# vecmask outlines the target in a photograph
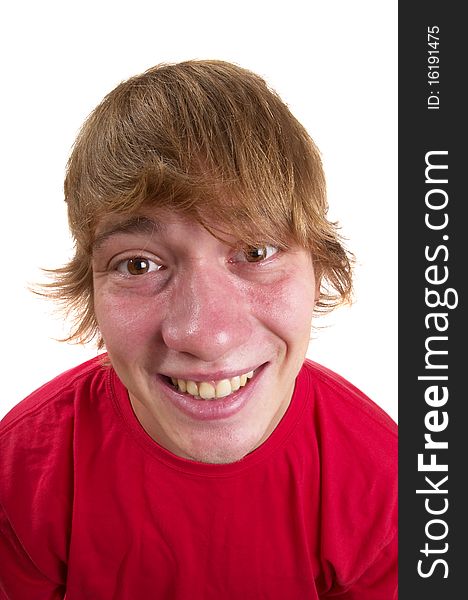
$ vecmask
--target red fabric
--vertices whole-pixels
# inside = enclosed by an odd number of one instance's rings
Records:
[[[66,600],[220,600],[302,600],[324,598],[355,600],[391,600],[396,597],[396,438],[396,426],[388,416],[348,382],[320,366],[307,361],[298,376],[291,405],[275,431],[262,446],[237,463],[225,465],[207,465],[178,458],[157,445],[140,426],[133,413],[126,392],[113,370],[96,359],[65,373],[38,390],[12,410],[0,424],[1,481],[0,486],[0,598],[11,600],[54,600],[66,596]]]

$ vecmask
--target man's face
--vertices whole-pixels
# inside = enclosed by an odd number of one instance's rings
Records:
[[[317,286],[310,256],[304,249],[294,248],[284,252],[267,245],[242,249],[233,235],[232,240],[220,241],[200,225],[181,216],[147,210],[137,218],[119,220],[114,217],[99,223],[93,257],[95,314],[112,364],[128,392],[137,418],[151,437],[168,450],[179,456],[204,462],[225,463],[239,460],[266,440],[284,415],[293,393],[295,378],[302,364],[308,345]]]

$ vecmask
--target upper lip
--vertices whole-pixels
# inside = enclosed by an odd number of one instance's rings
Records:
[[[233,370],[222,370],[207,372],[203,372],[187,371],[182,374],[181,372],[177,373],[160,373],[168,378],[181,379],[187,381],[201,382],[206,381],[219,381],[225,379],[230,379],[237,376],[257,370],[265,365],[267,363],[262,363],[256,366],[250,366],[245,368]]]

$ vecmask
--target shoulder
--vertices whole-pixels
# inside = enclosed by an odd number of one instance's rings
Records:
[[[33,392],[10,410],[0,422],[0,443],[7,438],[23,429],[27,429],[32,425],[37,425],[40,421],[48,422],[51,417],[53,422],[66,420],[72,410],[77,398],[81,398],[95,386],[103,383],[105,372],[104,359],[105,355],[101,355],[62,373]]]
[[[382,409],[346,379],[318,364],[307,360],[300,373],[300,387],[310,398],[314,426],[320,453],[322,516],[322,543],[324,563],[334,565],[336,580],[343,584],[352,582],[373,563],[395,536],[397,529],[397,488],[398,454],[397,425]]]
[[[349,435],[367,432],[372,435],[385,439],[391,444],[397,443],[398,427],[394,420],[380,407],[364,393],[340,375],[325,367],[310,360],[306,360],[301,370],[298,384],[303,393],[310,395],[313,399],[314,411],[330,425],[346,421],[346,431]]]
[[[348,381],[332,371],[311,361],[306,361],[301,372],[302,388],[309,397],[309,403],[312,413],[312,421],[321,455],[322,472],[332,477],[331,487],[336,486],[336,493],[342,493],[343,486],[357,494],[360,488],[366,494],[370,491],[378,496],[396,499],[398,456],[398,427],[391,417],[361,391]],[[366,486],[372,481],[371,491]]]
[[[74,426],[76,414],[82,404],[89,403],[92,397],[99,394],[99,389],[106,385],[106,369],[103,365],[102,357],[97,357],[61,374],[35,391],[13,408],[0,422],[0,467],[2,475],[2,484],[0,488],[0,500],[11,494],[15,496],[14,488],[18,486],[22,476],[29,485],[34,485],[35,479],[45,481],[47,471],[63,474],[72,453]]]
[[[66,562],[67,538],[71,520],[74,489],[74,478],[75,442],[77,414],[84,411],[90,413],[89,407],[101,397],[107,383],[107,367],[103,366],[102,357],[96,358],[61,374],[35,391],[11,410],[0,423],[0,506],[17,541],[26,551],[29,557],[42,572],[58,579],[57,564]]]

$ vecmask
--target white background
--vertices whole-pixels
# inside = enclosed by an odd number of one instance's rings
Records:
[[[19,0],[2,9],[0,39],[2,63],[1,104],[1,307],[2,325],[0,417],[28,393],[63,370],[97,353],[93,347],[72,346],[55,341],[67,328],[52,312],[50,304],[30,294],[27,285],[43,279],[40,267],[57,267],[68,260],[73,246],[68,234],[62,188],[65,163],[80,124],[104,95],[124,79],[158,63],[197,58],[214,58],[233,61],[260,74],[275,88],[310,133],[321,150],[327,177],[331,218],[339,220],[350,249],[357,255],[355,304],[317,321],[308,355],[352,381],[396,419],[397,415],[397,161],[397,3],[387,0],[327,0],[249,1],[224,2],[211,0],[169,2],[138,0],[131,2],[88,0],[72,2]]]

